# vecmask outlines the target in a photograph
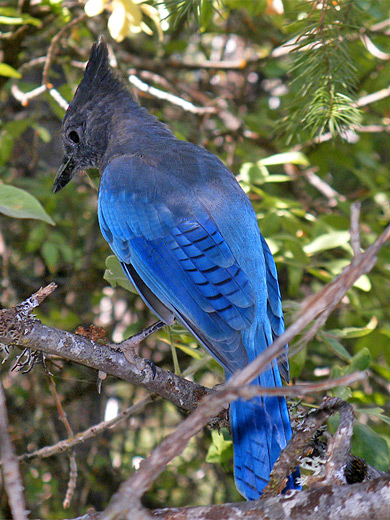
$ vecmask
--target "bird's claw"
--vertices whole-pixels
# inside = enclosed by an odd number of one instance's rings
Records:
[[[152,379],[155,379],[157,371],[156,366],[153,361],[141,357],[135,353],[135,349],[133,347],[123,346],[119,348],[123,353],[125,357],[131,364],[135,365],[138,370],[143,371],[146,367],[151,370],[152,374]]]
[[[148,359],[145,358],[144,360],[145,364],[149,366],[152,371],[152,374],[154,380],[155,378],[157,373],[157,369],[155,364],[152,360]]]

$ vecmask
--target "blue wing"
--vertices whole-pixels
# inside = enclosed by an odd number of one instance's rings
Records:
[[[170,313],[177,317],[205,346],[228,372],[232,373],[246,365],[248,360],[240,331],[249,327],[254,319],[255,293],[247,277],[238,264],[232,252],[205,208],[197,206],[196,217],[183,218],[175,208],[154,199],[149,190],[140,197],[134,184],[121,182],[121,171],[138,171],[140,180],[140,166],[136,157],[122,157],[111,162],[104,173],[101,184],[98,210],[100,227],[104,236],[146,302],[158,316],[168,322]],[[152,168],[147,169],[142,165],[142,180],[154,173]]]
[[[268,298],[267,299],[267,316],[271,325],[272,333],[272,342],[285,331],[285,326],[283,314],[282,303],[276,268],[273,256],[263,236],[261,234],[261,239],[266,267],[266,278]],[[279,368],[281,374],[285,381],[289,382],[288,349],[286,345],[285,352],[278,358]]]

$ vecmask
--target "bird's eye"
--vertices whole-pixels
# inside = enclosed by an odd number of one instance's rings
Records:
[[[80,138],[78,133],[74,130],[71,130],[68,134],[68,136],[69,140],[76,144],[78,144],[80,142]]]

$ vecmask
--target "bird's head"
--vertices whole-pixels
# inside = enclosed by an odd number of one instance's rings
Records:
[[[111,125],[114,115],[122,110],[124,106],[131,106],[136,103],[131,96],[124,81],[109,65],[108,50],[105,41],[101,38],[92,47],[90,57],[82,80],[78,87],[65,115],[62,126],[62,139],[65,152],[63,161],[55,179],[53,189],[54,193],[59,191],[80,171],[94,167],[99,167],[107,149]]]

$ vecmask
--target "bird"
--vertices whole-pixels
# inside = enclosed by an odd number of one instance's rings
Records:
[[[110,66],[107,42],[101,37],[92,47],[84,75],[67,110],[62,123],[62,138],[65,155],[54,182],[53,191],[58,192],[79,172],[89,168],[97,168],[101,175],[98,196],[98,221],[103,235],[144,302],[161,321],[170,326],[176,320],[187,329],[223,368],[228,378],[251,362],[269,346],[285,329],[280,291],[275,263],[270,250],[260,231],[256,214],[250,201],[233,174],[220,159],[202,147],[177,138],[169,128],[135,101],[124,78]],[[272,467],[291,437],[290,419],[285,397],[261,396],[248,401],[238,399],[230,404],[230,424],[233,440],[235,484],[240,494],[248,500],[258,500],[269,480]],[[251,383],[265,387],[282,387],[282,375],[287,380],[289,371],[287,355],[274,362]],[[294,478],[290,475],[286,488],[297,488]]]

